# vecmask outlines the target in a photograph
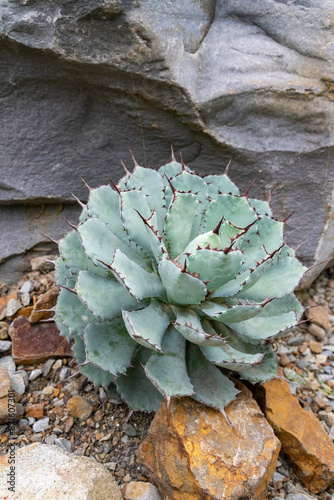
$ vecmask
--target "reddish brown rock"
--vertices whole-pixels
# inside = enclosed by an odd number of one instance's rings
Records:
[[[69,357],[73,356],[70,344],[65,337],[61,336],[55,323],[51,322],[31,325],[26,317],[20,316],[11,324],[12,350],[12,355],[16,364],[36,364],[44,361],[50,358]]]
[[[241,393],[226,408],[226,413],[232,428],[229,427],[223,415],[218,411],[208,407],[190,398],[172,398],[168,411],[165,400],[152,422],[146,441],[142,443],[139,453],[139,458],[149,470],[152,482],[157,485],[164,498],[171,500],[216,500],[248,498],[254,500],[266,499],[268,484],[274,473],[280,448],[280,444],[251,395],[250,391],[240,384]]]
[[[68,416],[75,418],[79,418],[81,420],[87,420],[87,419],[91,414],[93,410],[93,408],[91,404],[85,399],[79,396],[76,396],[69,399],[67,405]]]
[[[42,419],[44,415],[44,405],[41,403],[37,403],[35,404],[28,404],[26,408],[26,412],[27,416],[36,418],[37,419]]]
[[[41,295],[37,301],[34,305],[32,312],[29,318],[30,323],[35,323],[41,320],[51,319],[54,315],[54,311],[49,309],[53,309],[56,304],[59,291],[59,287],[53,287],[45,293]]]
[[[262,402],[267,420],[273,428],[282,445],[282,449],[290,458],[299,478],[312,493],[320,493],[334,483],[334,446],[326,432],[316,417],[301,407],[290,391],[288,382],[281,379],[275,379],[263,384],[265,393]]]
[[[306,309],[305,314],[308,320],[312,322],[326,330],[330,329],[329,315],[328,310],[321,306],[319,306],[311,299],[307,299],[307,306],[312,306],[308,309]]]

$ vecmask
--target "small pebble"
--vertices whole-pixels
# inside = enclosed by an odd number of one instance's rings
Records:
[[[67,439],[63,438],[56,438],[54,442],[54,444],[61,448],[62,449],[67,452],[72,452],[72,446],[71,442]]]
[[[9,300],[9,301],[6,308],[6,317],[10,317],[14,315],[22,306],[21,302],[18,300],[13,298]]]
[[[54,444],[56,439],[57,439],[57,436],[54,434],[52,434],[48,436],[45,439],[45,443],[49,445],[53,445]]]
[[[63,363],[61,359],[57,359],[59,360],[56,360],[52,367],[52,370],[56,371],[60,369],[62,367]]]
[[[46,429],[46,428],[49,424],[49,419],[50,418],[46,417],[45,418],[38,420],[33,424],[33,428],[34,432],[38,433],[41,432]]]
[[[12,346],[12,342],[11,341],[1,340],[0,341],[0,353],[4,353],[8,351],[11,347]]]
[[[21,301],[23,306],[29,306],[30,302],[30,294],[28,293],[25,293],[21,294]]]
[[[123,432],[128,436],[133,437],[137,435],[137,432],[135,428],[134,428],[132,424],[125,423],[123,427]]]
[[[63,381],[68,378],[71,374],[71,369],[69,367],[65,366],[63,366],[60,370],[59,376],[59,380],[62,381]]]
[[[0,359],[0,366],[4,366],[7,368],[8,374],[9,376],[13,375],[16,369],[15,363],[14,362],[11,356],[6,356]]]
[[[17,373],[14,373],[14,374],[10,376],[11,389],[21,396],[22,395],[24,394],[26,386],[23,378],[21,374]]]
[[[34,290],[34,286],[32,282],[30,281],[25,281],[23,285],[21,286],[20,290],[21,294],[28,293],[32,292]]]
[[[55,362],[55,359],[49,358],[44,364],[42,370],[42,375],[43,377],[47,377],[50,371],[52,366]]]
[[[311,350],[313,352],[317,354],[321,354],[323,350],[323,345],[319,342],[311,340],[309,343],[309,347]]]
[[[42,369],[38,368],[36,369],[35,369],[30,373],[29,380],[30,382],[36,380],[42,373]]]
[[[54,392],[54,387],[49,385],[50,386],[46,386],[42,391],[42,394],[49,395],[53,394]]]

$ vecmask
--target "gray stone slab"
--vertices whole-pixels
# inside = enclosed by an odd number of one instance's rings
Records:
[[[130,164],[129,145],[140,163],[153,168],[168,161],[171,144],[195,170],[201,173],[221,173],[232,156],[231,177],[245,191],[255,176],[254,196],[263,197],[276,189],[272,202],[274,212],[281,220],[296,209],[296,215],[287,223],[286,240],[293,246],[309,240],[297,253],[306,265],[327,261],[308,273],[306,283],[311,281],[334,256],[334,228],[333,205],[334,167],[332,159],[334,102],[332,94],[334,74],[333,27],[329,21],[334,12],[332,0],[299,2],[283,0],[218,0],[161,2],[157,0],[104,2],[100,0],[60,3],[54,0],[31,2],[11,2],[1,4],[0,81],[0,140],[2,147],[0,170],[0,226],[2,237],[0,247],[0,281],[13,282],[26,268],[25,254],[47,241],[39,233],[46,232],[56,239],[67,230],[57,213],[60,203],[64,204],[63,216],[75,209],[69,204],[72,191],[84,201],[88,194],[78,176],[83,176],[93,187],[106,182],[110,175],[116,182],[123,173],[119,158]]]

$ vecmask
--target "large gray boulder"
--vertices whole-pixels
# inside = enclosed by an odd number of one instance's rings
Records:
[[[1,176],[0,181],[0,230],[6,237],[0,239],[0,281],[13,279],[13,270],[24,270],[24,255],[47,240],[39,232],[47,232],[56,239],[67,229],[59,215],[76,217],[78,210],[74,207],[71,192],[85,200],[87,193],[79,174],[93,187],[105,182],[110,175],[116,182],[123,173],[119,158],[129,164],[131,147],[139,163],[154,167],[169,160],[171,143],[176,151],[181,150],[186,163],[201,173],[221,173],[231,157],[230,175],[244,190],[257,177],[252,193],[262,198],[277,189],[271,203],[277,217],[284,218],[295,210],[296,214],[287,223],[287,241],[293,246],[308,240],[297,252],[305,264],[312,265],[334,257],[334,219],[332,205],[334,174],[332,147],[334,140],[334,6],[332,0],[246,0],[177,0],[170,2],[155,0],[94,0],[78,2],[71,0],[24,0],[0,3],[0,107]],[[324,267],[325,263],[308,272],[308,282]],[[25,213],[35,213],[33,219]]]

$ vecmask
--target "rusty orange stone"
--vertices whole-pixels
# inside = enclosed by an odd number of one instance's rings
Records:
[[[35,404],[31,404],[27,405],[26,410],[26,412],[27,416],[32,417],[39,419],[43,418],[44,410],[44,405],[41,403],[37,403]]]
[[[66,338],[60,335],[59,331],[55,323],[51,322],[31,325],[26,317],[20,316],[12,323],[11,333],[12,339],[12,356],[16,364],[34,364],[46,361],[49,358],[53,357],[57,358],[70,357],[73,355],[70,344]]]
[[[334,446],[328,435],[316,417],[302,408],[290,391],[288,382],[281,379],[274,379],[263,384],[265,395],[263,402],[263,409],[268,421],[273,428],[282,445],[282,448],[292,461],[297,475],[307,488],[313,493],[320,493],[334,483]]]
[[[52,288],[45,293],[40,296],[37,301],[34,305],[29,320],[32,324],[42,320],[51,319],[54,315],[54,311],[50,311],[56,304],[59,291],[59,287],[56,286]]]
[[[14,315],[9,318],[10,320],[11,322],[19,316],[24,316],[28,318],[31,314],[33,310],[33,306],[26,306],[28,307],[23,307],[17,311]]]
[[[0,318],[3,316],[5,309],[7,306],[8,302],[12,299],[17,299],[18,295],[18,292],[16,291],[13,292],[3,297],[0,297]]]
[[[241,391],[236,398],[226,408],[226,414],[232,428],[230,428],[221,412],[206,406],[190,398],[172,398],[168,410],[165,400],[155,416],[146,439],[142,444],[139,453],[139,459],[148,469],[152,482],[157,485],[163,497],[169,500],[192,500],[196,499],[207,500],[236,500],[242,498],[256,500],[264,500],[267,496],[268,484],[275,471],[277,459],[280,449],[280,444],[248,389],[239,382],[238,387]]]

